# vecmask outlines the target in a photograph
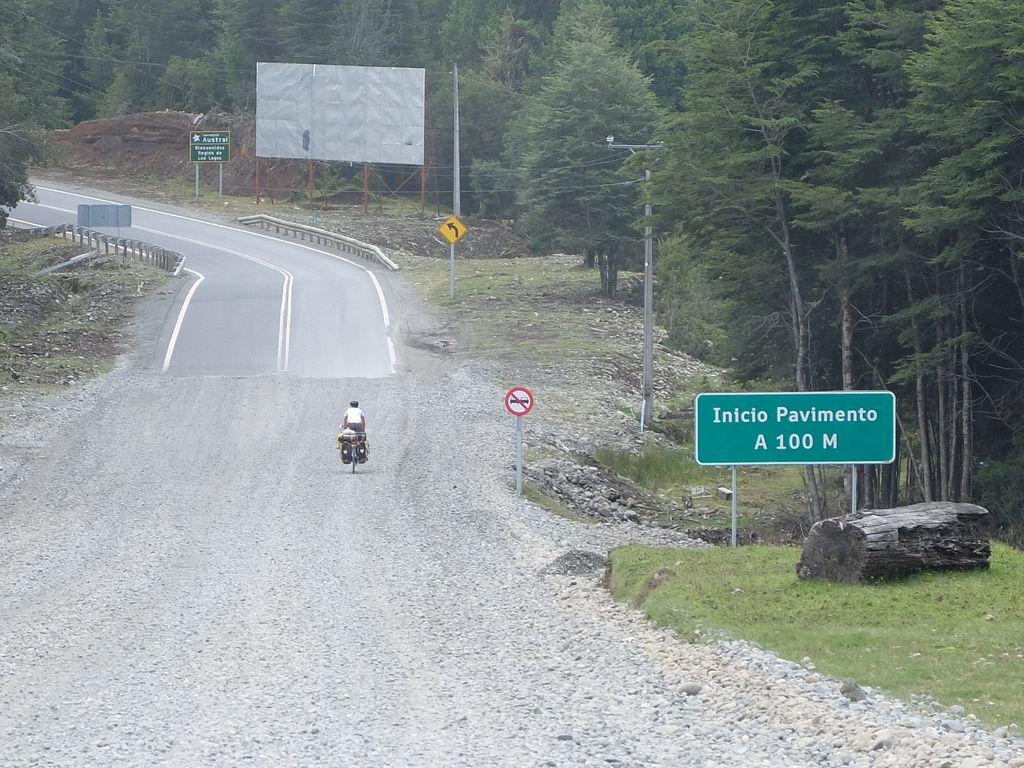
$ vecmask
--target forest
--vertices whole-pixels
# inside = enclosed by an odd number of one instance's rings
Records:
[[[0,7],[0,206],[11,206],[29,191],[27,169],[46,152],[46,132],[97,117],[167,109],[194,112],[254,113],[256,61],[422,67],[428,78],[427,144],[435,191],[451,195],[453,66],[459,70],[462,209],[472,215],[514,220],[537,254],[569,251],[594,268],[602,293],[614,296],[619,269],[636,269],[642,260],[643,205],[650,203],[656,243],[656,311],[672,346],[728,369],[737,385],[763,390],[889,389],[897,394],[899,461],[858,472],[863,506],[887,507],[924,500],[970,500],[990,508],[998,538],[1024,546],[1024,16],[1016,0],[285,0],[6,0]],[[826,515],[814,469],[807,468],[808,506],[812,520]]]

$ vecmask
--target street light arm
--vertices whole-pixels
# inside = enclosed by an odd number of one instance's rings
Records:
[[[661,149],[663,145],[659,142],[654,144],[630,144],[614,143],[614,136],[608,136],[606,140],[608,144],[609,149],[628,149],[633,155],[637,151]]]

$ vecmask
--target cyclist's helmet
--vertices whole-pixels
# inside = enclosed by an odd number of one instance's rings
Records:
[[[350,402],[350,407],[359,407],[359,402],[355,400],[351,401]]]

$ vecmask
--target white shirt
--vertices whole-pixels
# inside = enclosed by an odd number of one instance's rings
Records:
[[[348,424],[365,424],[365,414],[359,407],[349,407],[345,412],[342,422],[343,425]]]

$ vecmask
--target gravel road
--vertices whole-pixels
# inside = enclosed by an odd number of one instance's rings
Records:
[[[1024,745],[948,712],[924,714],[872,691],[856,704],[839,694],[839,684],[742,643],[688,644],[614,603],[598,585],[600,573],[550,573],[555,558],[574,551],[600,552],[625,541],[670,542],[671,535],[640,528],[584,525],[557,519],[513,495],[514,424],[501,407],[502,393],[482,363],[466,358],[443,359],[407,348],[400,355],[401,373],[383,380],[325,380],[287,376],[172,378],[152,372],[152,339],[170,296],[149,303],[136,330],[139,346],[112,373],[43,401],[0,403],[11,423],[0,445],[0,766],[137,766],[312,766],[480,768],[484,766],[951,766],[1024,766]],[[341,466],[333,442],[341,404],[360,398],[370,418],[371,461],[354,476]]]

